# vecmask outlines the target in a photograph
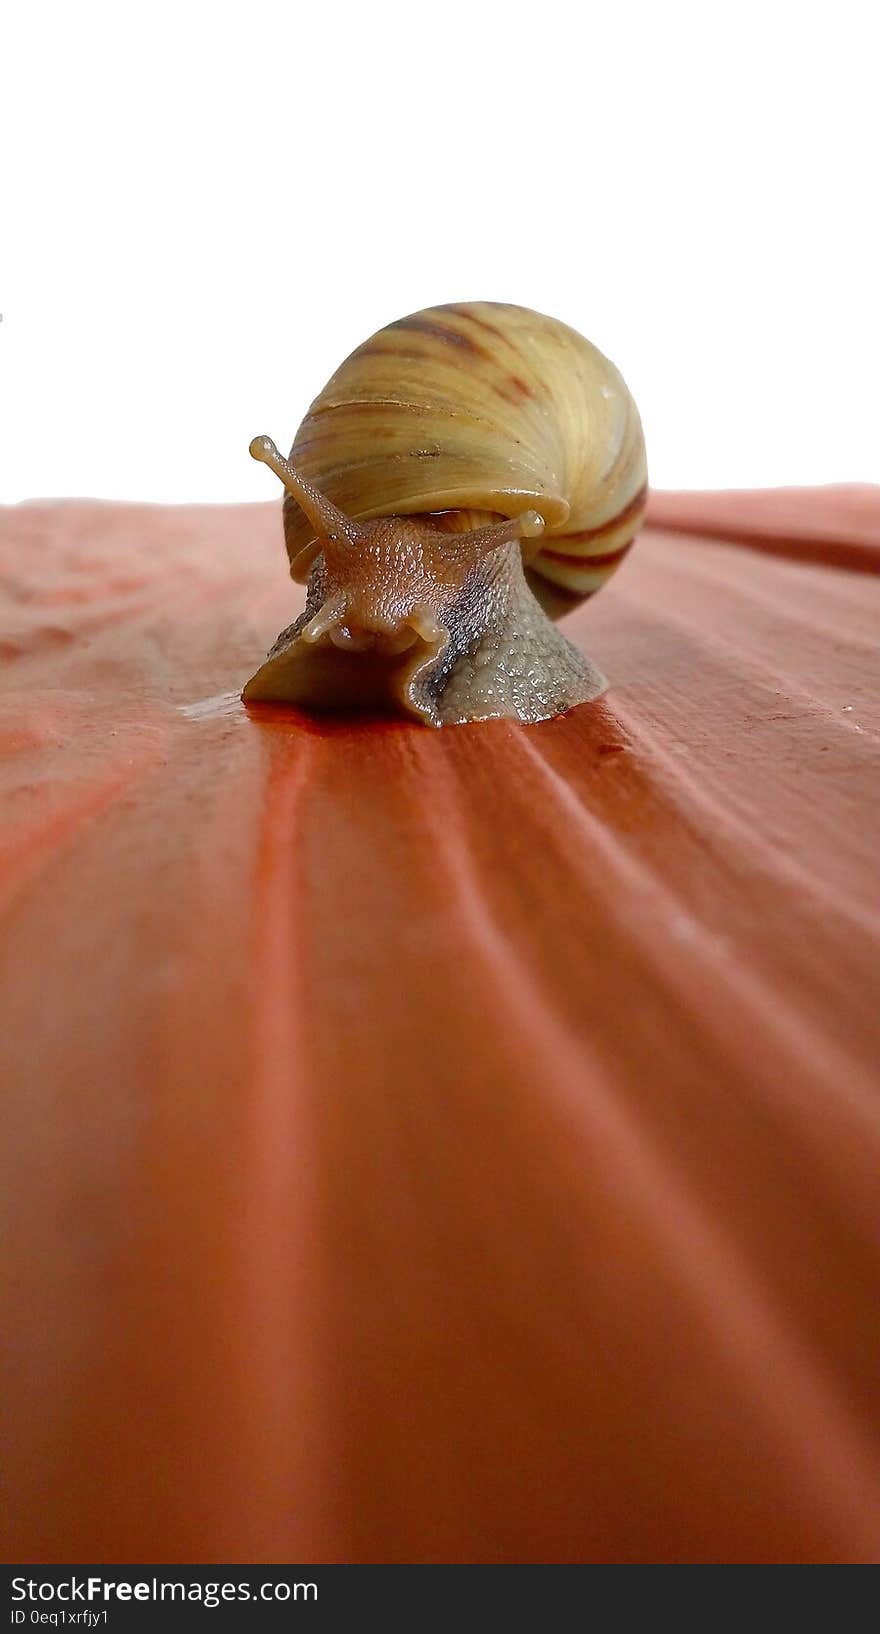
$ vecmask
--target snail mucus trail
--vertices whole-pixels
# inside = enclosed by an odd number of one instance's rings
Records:
[[[563,324],[523,308],[480,302],[430,308],[386,326],[348,357],[310,407],[286,460],[267,436],[255,438],[249,452],[272,469],[287,491],[282,515],[291,576],[308,585],[305,611],[278,639],[242,694],[245,702],[290,702],[311,711],[391,709],[434,727],[502,717],[538,723],[602,694],[605,678],[551,622],[600,588],[626,554],[638,527],[647,494],[644,444],[636,408],[618,371],[589,341]]]

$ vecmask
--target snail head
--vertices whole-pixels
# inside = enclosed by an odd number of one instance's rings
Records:
[[[322,558],[314,600],[311,580],[309,603],[295,634],[303,646],[370,656],[373,672],[382,661],[391,666],[407,654],[406,674],[439,656],[448,643],[454,611],[468,579],[480,563],[491,572],[487,559],[520,538],[539,536],[545,524],[535,511],[463,532],[451,532],[426,517],[391,516],[361,522],[348,517],[293,468],[268,437],[258,437],[250,445],[251,456],[269,465],[304,511],[317,536]]]

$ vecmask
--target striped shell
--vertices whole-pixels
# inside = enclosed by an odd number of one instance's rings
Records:
[[[636,406],[618,370],[590,342],[561,322],[515,305],[480,302],[432,307],[387,325],[348,357],[314,401],[296,435],[290,461],[344,511],[357,518],[462,510],[513,517],[532,507],[547,524],[538,551],[529,555],[529,583],[546,609],[557,616],[601,587],[627,553],[639,526],[646,499],[647,472],[643,435]],[[293,578],[304,582],[317,551],[314,532],[298,504],[288,496],[284,506],[285,539]]]

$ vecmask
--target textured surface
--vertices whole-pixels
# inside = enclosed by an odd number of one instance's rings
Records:
[[[249,719],[234,694],[302,596],[285,581],[278,505],[227,511],[37,504],[0,519],[2,594],[0,1040],[10,1313],[6,1320],[7,1556],[30,1559],[866,1559],[880,1542],[877,1445],[878,1185],[877,639],[880,587],[871,574],[833,566],[853,496],[824,493],[819,560],[808,562],[652,528],[607,592],[563,626],[612,679],[608,697],[534,729],[500,722],[434,733],[402,721],[316,726],[271,709]],[[879,548],[880,495],[861,496],[863,553]],[[750,527],[773,514],[776,496],[751,497]],[[813,497],[787,497],[808,533]]]

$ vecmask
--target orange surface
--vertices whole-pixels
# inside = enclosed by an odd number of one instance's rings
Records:
[[[792,514],[773,524],[778,495],[743,499],[752,549],[704,536],[699,497],[658,496],[655,521],[612,586],[565,626],[613,680],[607,699],[535,728],[498,723],[433,732],[403,721],[315,724],[271,708],[248,716],[235,694],[302,595],[285,581],[279,506],[178,510],[76,503],[17,507],[2,514],[0,985],[7,1263],[7,1557],[40,1560],[866,1560],[880,1541],[877,1421],[878,1255],[878,579],[840,562],[853,493],[786,496],[819,548],[811,562],[773,552],[792,536]],[[880,491],[862,497],[866,557],[880,552]]]

